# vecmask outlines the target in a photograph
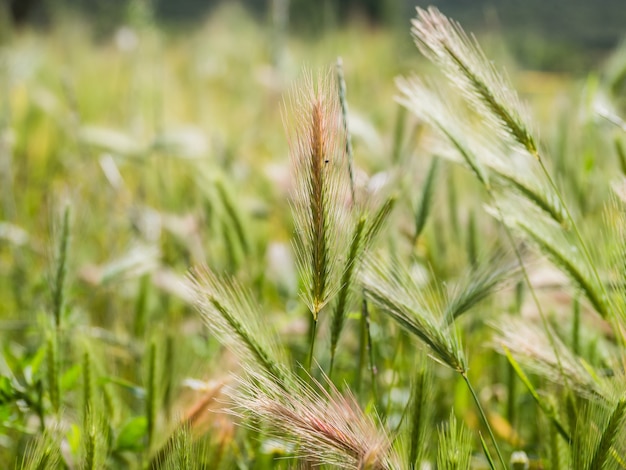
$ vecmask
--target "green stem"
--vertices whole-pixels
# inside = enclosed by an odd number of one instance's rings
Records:
[[[492,430],[485,413],[483,408],[475,391],[468,377],[466,372],[462,372],[461,374],[476,404],[480,415],[486,427],[500,461],[504,470],[507,470],[508,467],[502,455]]]
[[[317,324],[317,319],[312,317],[310,328],[309,353],[308,353],[306,369],[310,375],[312,365],[314,350],[316,336]]]
[[[359,396],[362,388],[363,374],[363,369],[365,366],[366,361],[367,345],[367,321],[366,317],[362,312],[359,327],[359,356],[358,365],[355,384],[355,391],[357,396]],[[363,298],[362,304],[365,304],[365,298]],[[363,313],[364,306],[362,310]]]
[[[367,349],[369,357],[369,363],[371,378],[372,393],[373,395],[374,403],[378,404],[379,395],[378,394],[376,377],[377,375],[377,369],[374,362],[374,355],[373,348],[370,325],[369,311],[367,302],[364,297],[363,303],[363,307],[362,312],[365,318],[365,323],[367,342]]]
[[[581,308],[579,299],[576,297],[574,300],[574,304],[572,332],[572,351],[577,355],[579,354],[580,346],[580,326]]]

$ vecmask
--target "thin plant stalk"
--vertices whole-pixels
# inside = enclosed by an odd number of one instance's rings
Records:
[[[490,452],[486,443],[482,435],[483,434],[479,432],[480,439],[482,448],[489,465],[490,470],[496,470],[496,467]]]
[[[573,313],[572,336],[572,351],[577,355],[579,354],[580,346],[580,329],[581,309],[580,300],[576,297],[573,302]]]
[[[316,317],[311,317],[310,321],[309,330],[309,348],[307,356],[306,365],[306,371],[310,373],[312,366],[314,354],[315,342],[317,331],[317,327],[318,321]]]
[[[145,410],[147,425],[147,443],[146,448],[149,453],[153,442],[155,427],[157,406],[156,393],[157,386],[156,382],[157,378],[156,365],[156,342],[152,341],[150,344],[148,354],[148,365],[147,376],[146,393]]]
[[[374,359],[373,343],[372,341],[370,321],[369,309],[367,300],[363,294],[362,308],[361,310],[362,328],[364,331],[364,337],[365,341],[364,343],[368,358],[372,394],[374,403],[379,403],[379,397],[377,383],[377,370]],[[362,350],[361,354],[364,354]]]
[[[503,469],[505,470],[509,468],[505,461],[500,450],[497,442],[485,413],[478,397],[472,385],[466,372],[464,370],[461,375],[467,386],[477,407],[482,420],[486,427],[499,459]]]
[[[329,371],[329,375],[331,378],[334,364],[336,350],[339,339],[345,320],[345,316],[348,305],[349,296],[352,286],[358,258],[362,244],[365,227],[366,217],[361,217],[358,221],[354,230],[348,256],[346,260],[341,281],[341,286],[333,313],[331,329],[331,355]]]
[[[347,92],[343,69],[343,62],[341,57],[337,57],[336,68],[338,86],[339,100],[341,109],[342,123],[345,135],[345,147],[347,159],[348,170],[350,185],[351,198],[353,205],[355,202],[355,188],[353,164],[353,151],[351,134],[349,128],[348,115]]]
[[[70,230],[70,208],[67,204],[64,209],[61,233],[57,257],[57,262],[55,280],[53,290],[53,314],[55,329],[60,329],[63,312],[65,305],[65,284],[67,273],[67,265]]]

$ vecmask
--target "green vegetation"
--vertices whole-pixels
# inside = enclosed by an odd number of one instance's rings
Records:
[[[512,70],[514,83],[461,27],[434,9],[419,10],[411,31],[419,53],[386,32],[357,26],[327,34],[312,44],[284,35],[281,24],[266,32],[237,8],[224,8],[193,34],[168,36],[156,27],[149,11],[139,11],[110,39],[93,39],[85,22],[63,15],[47,35],[5,28],[0,53],[0,461],[8,468],[224,468],[468,469],[621,469],[626,467],[626,294],[624,290],[626,215],[626,100],[626,55],[623,50],[583,81]],[[501,61],[511,63],[501,48],[491,48]]]

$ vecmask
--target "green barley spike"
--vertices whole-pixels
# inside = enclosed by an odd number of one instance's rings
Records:
[[[410,409],[410,430],[409,453],[409,464],[411,469],[420,469],[420,461],[424,454],[427,437],[428,416],[430,412],[429,405],[431,378],[427,368],[424,365],[417,373],[411,388],[411,397],[409,405]]]
[[[618,402],[613,411],[597,445],[591,461],[587,470],[603,470],[606,461],[611,457],[611,449],[614,442],[618,439],[623,438],[623,429],[620,433],[620,428],[623,428],[623,422],[626,411],[626,399],[622,398]]]
[[[361,217],[358,221],[354,230],[348,256],[346,260],[341,280],[341,285],[333,313],[333,317],[331,327],[331,355],[329,375],[332,373],[334,362],[336,349],[340,335],[344,325],[346,312],[348,305],[349,297],[354,281],[355,273],[361,252],[363,248],[363,237],[366,221],[366,217]]]

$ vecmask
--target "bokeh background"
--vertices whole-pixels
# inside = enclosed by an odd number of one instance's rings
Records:
[[[548,163],[577,216],[591,228],[599,227],[614,176],[626,172],[626,145],[619,119],[599,118],[599,104],[613,116],[626,116],[626,9],[623,0],[239,0],[1,0],[0,5],[0,360],[0,462],[7,468],[18,468],[29,448],[46,440],[41,422],[61,422],[59,438],[66,468],[78,468],[85,459],[84,442],[93,430],[83,418],[91,389],[99,420],[99,468],[143,468],[156,459],[182,416],[197,418],[240,364],[208,331],[183,285],[191,267],[207,263],[216,273],[235,276],[259,300],[265,320],[277,330],[295,368],[306,361],[311,315],[302,301],[293,248],[294,230],[289,196],[292,184],[284,107],[289,92],[302,83],[303,70],[334,74],[338,55],[343,59],[357,187],[385,199],[389,181],[400,197],[379,243],[388,258],[408,264],[417,277],[431,275],[441,286],[454,285],[482,257],[487,259],[506,242],[499,223],[484,210],[486,198],[469,171],[445,161],[428,198],[421,193],[438,147],[433,145],[433,132],[397,103],[396,77],[414,74],[444,81],[416,49],[409,31],[416,6],[434,5],[475,34],[488,57],[507,72],[524,102],[528,103]],[[415,364],[415,342],[378,312],[371,316],[371,377],[367,372],[360,303],[352,302],[340,345],[334,379],[357,390],[362,408],[380,410],[389,429],[395,429],[405,412]],[[506,361],[487,348],[492,332],[484,326],[506,310],[538,316],[519,290],[506,293],[464,324],[464,348],[472,353],[471,373],[490,413],[499,418],[497,433],[509,452],[522,447],[535,457],[545,450],[547,427],[523,392],[506,403],[503,383],[511,374]],[[288,451],[243,429],[216,412],[190,423],[211,452],[196,452],[205,468],[289,468]],[[432,429],[449,418],[452,408],[473,431],[481,426],[465,387],[451,371],[437,369]],[[580,347],[589,363],[605,368],[600,329],[582,325]],[[324,367],[329,361],[329,321],[327,315],[321,322],[316,360]],[[580,307],[570,296],[546,293],[545,302],[558,315]],[[565,282],[546,262],[536,268],[549,285]],[[415,236],[420,203],[433,201],[428,221]],[[570,328],[556,316],[555,327]],[[545,468],[539,458],[531,468]],[[481,127],[479,117],[467,125]]]
[[[624,33],[626,17],[623,1],[617,0],[528,0],[523,2],[512,0],[434,0],[430,2],[406,0],[246,0],[240,0],[240,4],[261,23],[271,21],[273,10],[287,10],[290,31],[317,37],[333,28],[342,27],[354,21],[368,22],[372,27],[389,27],[405,32],[408,19],[413,15],[415,6],[434,5],[473,31],[497,33],[503,36],[514,55],[523,65],[544,70],[564,70],[581,72],[585,66],[595,63],[616,45]],[[44,25],[54,21],[55,13],[58,9],[79,11],[94,22],[99,33],[105,34],[127,19],[130,0],[4,0],[9,2],[14,19],[21,23]],[[183,28],[196,26],[219,7],[232,2],[223,0],[183,0],[175,2],[164,0],[147,0],[158,21],[169,26]]]

